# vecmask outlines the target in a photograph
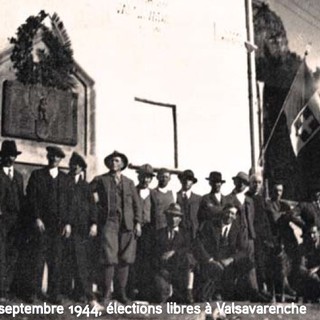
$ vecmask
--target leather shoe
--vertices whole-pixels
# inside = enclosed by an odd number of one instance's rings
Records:
[[[256,291],[252,293],[250,298],[250,302],[254,302],[267,303],[271,302],[271,299],[267,297],[263,294],[257,291]]]
[[[119,296],[118,294],[117,300],[121,303],[123,304],[127,304],[131,302],[131,301],[127,296],[125,290],[126,289],[120,289]]]

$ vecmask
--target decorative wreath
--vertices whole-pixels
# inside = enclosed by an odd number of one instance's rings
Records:
[[[16,71],[17,80],[25,84],[40,84],[47,87],[52,87],[64,90],[70,89],[75,85],[71,75],[74,66],[73,55],[70,40],[63,43],[58,37],[54,35],[52,31],[43,24],[43,20],[49,15],[42,10],[37,16],[30,16],[18,29],[17,34],[17,38],[11,38],[10,41],[14,46],[11,56],[11,60]],[[36,53],[38,57],[38,61],[34,61],[33,56],[33,49],[34,39],[40,29],[42,33],[42,39],[48,50],[42,49],[37,49]]]

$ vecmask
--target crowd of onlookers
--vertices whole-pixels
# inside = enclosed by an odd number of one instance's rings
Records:
[[[86,302],[99,309],[114,299],[122,303],[128,303],[133,300],[144,300],[157,303],[168,301],[191,303],[196,301],[229,300],[249,300],[255,302],[287,301],[302,298],[306,301],[317,301],[320,297],[320,190],[314,189],[313,201],[296,203],[282,199],[284,185],[280,181],[271,186],[270,199],[262,195],[263,178],[260,173],[249,174],[240,171],[233,177],[234,189],[229,195],[221,195],[221,187],[224,182],[221,172],[213,171],[206,178],[212,190],[202,197],[191,190],[197,179],[191,169],[178,173],[181,189],[175,196],[170,188],[171,171],[164,168],[155,171],[148,163],[137,168],[138,185],[121,173],[128,165],[128,157],[116,151],[106,157],[104,161],[109,171],[96,177],[89,183],[85,180],[86,160],[74,151],[69,161],[69,172],[65,173],[59,169],[60,162],[65,156],[63,150],[55,145],[47,147],[48,166],[32,171],[24,194],[23,177],[13,166],[19,153],[14,141],[4,140],[1,147],[0,194],[0,304],[19,296],[27,302],[46,301],[57,304],[65,298]],[[153,178],[157,178],[157,187],[151,190],[149,186]],[[45,263],[47,267],[47,280],[45,286],[43,274]],[[301,240],[296,230],[302,230]]]

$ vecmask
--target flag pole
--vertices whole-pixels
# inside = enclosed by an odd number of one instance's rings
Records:
[[[292,89],[292,85],[295,81],[298,75],[298,72],[297,72],[295,76],[285,100],[279,113],[270,133],[265,145],[262,147],[260,152],[259,159],[259,163],[262,163],[267,149],[270,143],[274,133],[279,121],[282,114],[288,98],[290,96],[290,92],[294,89]],[[303,63],[305,63],[307,55],[309,54],[310,50],[310,45],[309,43],[306,47],[306,48],[302,62]],[[299,71],[301,64],[300,65],[298,70]]]

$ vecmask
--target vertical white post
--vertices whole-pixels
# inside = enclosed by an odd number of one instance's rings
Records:
[[[253,49],[254,41],[253,15],[252,10],[252,0],[245,0],[246,16],[247,38],[247,43],[250,45],[247,47],[248,51],[247,55],[248,71],[248,80],[249,102],[250,126],[251,157],[251,167],[252,172],[256,172],[258,170],[258,161],[260,152],[259,139],[259,109],[257,95],[256,73],[255,62],[255,50]]]

